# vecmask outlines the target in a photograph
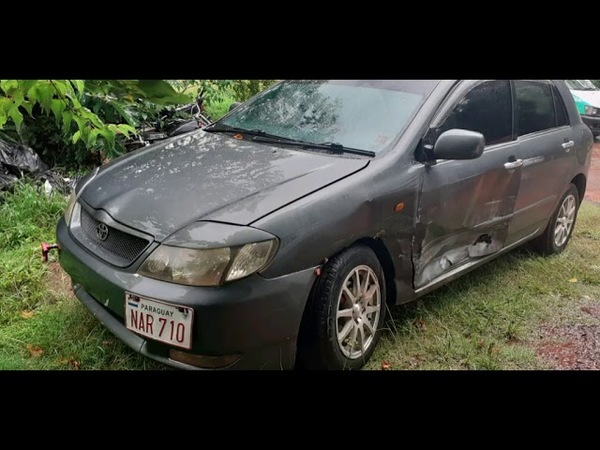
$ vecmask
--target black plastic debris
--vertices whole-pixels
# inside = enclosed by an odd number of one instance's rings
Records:
[[[16,176],[3,171],[3,167],[0,167],[0,191],[6,189],[11,185],[16,182],[19,178]]]
[[[26,176],[39,182],[43,185],[45,193],[48,195],[54,190],[63,195],[69,195],[78,180],[77,178],[65,178],[56,170],[50,170],[47,164],[42,161],[37,153],[28,146],[12,141],[0,139],[0,191],[10,189],[8,188],[20,179]]]
[[[49,196],[51,192],[55,191],[63,195],[68,196],[75,187],[81,177],[69,178],[65,178],[57,170],[48,170],[35,176],[35,180],[39,180],[44,188],[44,192]]]
[[[43,162],[34,150],[27,146],[17,143],[10,143],[6,141],[0,140],[0,164],[9,172],[21,178],[26,173],[34,174],[45,171],[49,169],[48,165]]]

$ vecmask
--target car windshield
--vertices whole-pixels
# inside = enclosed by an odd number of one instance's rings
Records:
[[[569,88],[569,89],[574,90],[599,90],[598,89],[591,80],[565,80]]]
[[[229,127],[259,132],[278,137],[315,144],[332,144],[379,153],[391,145],[404,130],[439,80],[313,80],[291,81],[282,82],[258,95],[215,124],[216,128]]]

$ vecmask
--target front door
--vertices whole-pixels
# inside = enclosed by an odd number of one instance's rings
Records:
[[[482,156],[476,160],[458,161],[439,161],[435,166],[423,167],[423,184],[413,249],[413,260],[415,271],[415,289],[419,290],[465,264],[500,251],[505,244],[520,185],[522,165],[521,148],[513,136],[511,91],[509,81],[461,82],[450,99],[451,105],[440,112],[424,140],[425,145],[434,143],[438,136],[446,130],[456,128],[481,132],[486,139],[486,147]]]

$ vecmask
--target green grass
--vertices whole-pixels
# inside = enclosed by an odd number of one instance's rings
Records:
[[[600,303],[600,215],[600,207],[589,203],[583,203],[573,241],[563,254],[545,259],[522,250],[506,255],[412,304],[393,308],[393,320],[387,323],[391,332],[387,333],[367,368],[379,369],[385,361],[394,369],[538,369],[547,367],[536,355],[532,348],[543,324],[557,324],[588,320],[579,313],[581,304]],[[114,337],[70,294],[66,278],[62,279],[55,262],[50,266],[41,263],[39,245],[43,241],[54,242],[54,229],[65,205],[65,199],[58,195],[47,198],[37,188],[21,183],[12,194],[1,194],[0,203],[0,340],[0,369],[107,369],[156,369],[164,367],[131,351]]]
[[[522,249],[511,252],[413,303],[392,308],[392,320],[387,324],[391,331],[386,335],[366,368],[379,370],[385,362],[393,369],[543,369],[549,367],[537,357],[533,348],[543,324],[581,323],[588,319],[580,313],[581,305],[593,303],[600,305],[600,227],[600,207],[586,202],[581,208],[573,239],[562,254],[549,257],[541,257]]]
[[[231,88],[219,91],[219,97],[220,98],[205,102],[206,112],[212,121],[216,121],[225,115],[228,111],[230,106],[235,100],[235,94]],[[184,93],[196,98],[201,85],[189,85],[184,92]]]
[[[52,278],[47,266],[41,262],[40,245],[42,241],[55,242],[54,228],[65,206],[65,199],[57,194],[47,198],[35,187],[22,183],[16,187],[14,194],[0,194],[0,308],[0,369],[105,369],[134,369],[159,368],[158,364],[134,353],[113,337],[69,292],[67,283],[61,284],[59,272]]]
[[[233,92],[228,91],[223,93],[221,98],[217,100],[207,103],[206,110],[211,120],[215,121],[219,119],[228,113],[229,107],[234,103],[235,99]]]

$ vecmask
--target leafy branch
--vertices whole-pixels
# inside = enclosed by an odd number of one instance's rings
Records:
[[[123,147],[117,147],[117,136],[127,138],[136,132],[134,126],[136,122],[127,108],[147,102],[164,105],[190,102],[191,97],[176,92],[169,83],[159,80],[0,80],[0,131],[9,123],[13,123],[20,136],[25,112],[34,120],[40,113],[48,116],[52,114],[64,135],[69,137],[72,143],[82,142],[88,151],[96,151],[102,149],[107,156],[117,156]],[[102,119],[100,115],[107,107],[113,114],[102,114],[110,118],[109,123]],[[93,104],[95,112],[86,106],[85,102]]]

